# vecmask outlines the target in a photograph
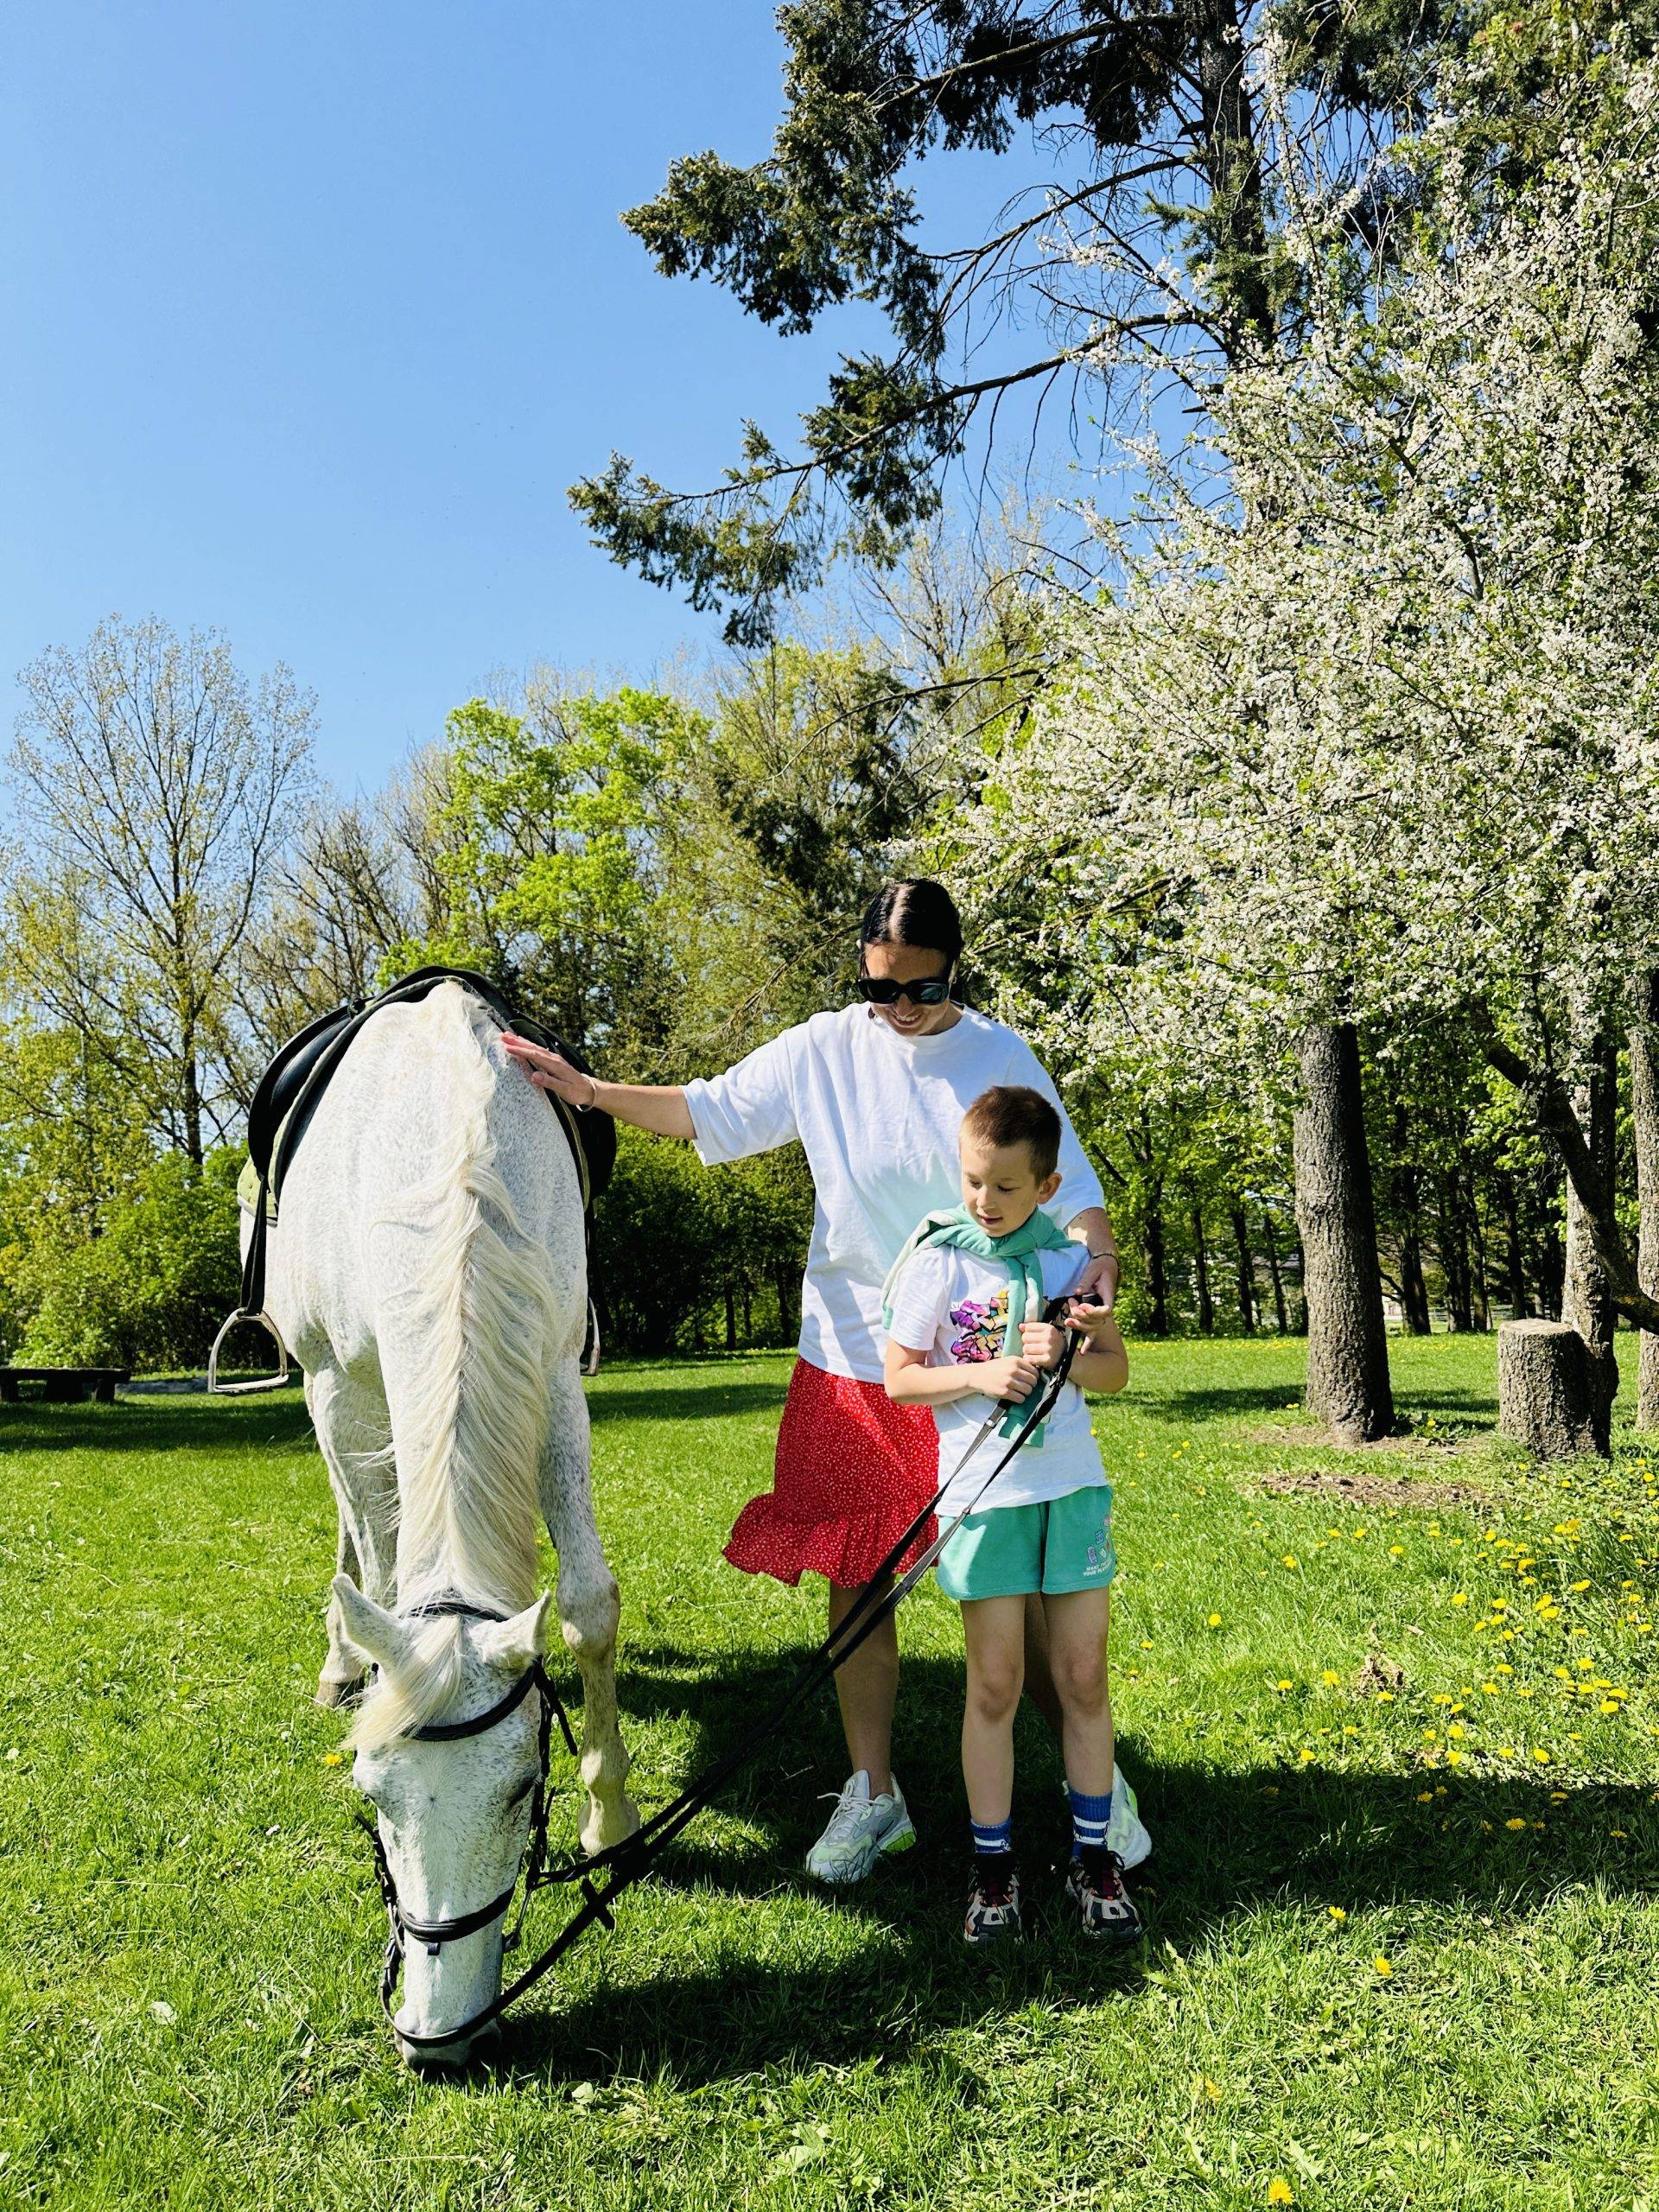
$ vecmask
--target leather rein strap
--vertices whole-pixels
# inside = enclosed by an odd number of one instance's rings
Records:
[[[435,2051],[471,2039],[498,2019],[550,1970],[591,1925],[614,1926],[610,1906],[648,1872],[654,1859],[735,1774],[754,1758],[791,1711],[832,1675],[893,1613],[932,1567],[941,1552],[1059,1400],[1078,1349],[1080,1336],[1070,1332],[1061,1357],[1012,1441],[973,1493],[898,1580],[888,1581],[967,1465],[1005,1420],[1007,1407],[995,1407],[957,1465],[890,1548],[839,1624],[806,1656],[789,1687],[734,1749],[628,1838],[594,1854],[548,1867],[544,1862],[548,1737],[543,1726],[542,1775],[524,1904],[510,1943],[516,1941],[531,1896],[537,1888],[563,1884],[578,1885],[585,1901],[550,1945],[484,2009],[454,2029],[423,2036],[397,2027],[392,2006],[404,1931],[421,1941],[422,1932],[401,1916],[376,1824],[367,1821],[391,1926],[381,1989],[382,2003],[400,2040],[411,2050]],[[503,1702],[473,1721],[448,1725],[451,1733],[479,1733],[512,1708]],[[467,1920],[471,1927],[485,1925],[511,1902],[512,1891]],[[1050,1301],[1046,1318],[1058,1322],[1071,1301],[1065,1298]],[[538,1662],[521,1681],[541,1680],[544,1698],[553,1694]],[[455,1936],[461,1923],[441,1923],[438,1940]],[[567,1740],[575,1749],[562,1707],[558,1708]],[[419,1738],[433,1736],[431,1726],[410,1732]],[[607,1876],[603,1887],[595,1887],[594,1876]]]

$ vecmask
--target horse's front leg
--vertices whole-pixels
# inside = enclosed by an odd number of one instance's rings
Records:
[[[559,1560],[556,1599],[564,1640],[582,1676],[583,1699],[579,1771],[589,1799],[580,1840],[590,1854],[622,1840],[639,1826],[639,1815],[625,1789],[631,1762],[620,1734],[613,1664],[620,1596],[597,1536],[591,1503],[589,1426],[586,1402],[574,1362],[550,1394],[549,1440],[541,1478],[543,1510]]]
[[[395,1486],[383,1455],[390,1433],[384,1402],[377,1403],[335,1369],[321,1368],[305,1377],[306,1399],[337,1505],[336,1571],[346,1574],[378,1604],[391,1601],[392,1552],[390,1541],[382,1541],[382,1523],[395,1527]],[[363,1661],[346,1639],[337,1601],[331,1597],[327,1611],[327,1650],[315,1697],[319,1705],[330,1708],[351,1703],[364,1686]]]

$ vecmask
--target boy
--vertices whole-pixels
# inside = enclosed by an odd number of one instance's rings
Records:
[[[1110,1532],[1111,1501],[1081,1388],[1114,1394],[1128,1381],[1123,1339],[1109,1313],[1074,1307],[1066,1325],[1085,1334],[1059,1402],[941,1553],[938,1582],[961,1605],[968,1662],[962,1749],[975,1855],[963,1937],[976,1945],[1020,1934],[1020,1886],[1012,1853],[1013,1722],[1022,1689],[1027,1596],[1042,1593],[1052,1673],[1063,1716],[1063,1751],[1074,1828],[1066,1888],[1086,1933],[1126,1942],[1140,1934],[1139,1916],[1122,1884],[1122,1863],[1106,1844],[1115,1768],[1106,1662],[1109,1586],[1116,1567]],[[1064,1349],[1065,1331],[1044,1321],[1045,1305],[1074,1287],[1088,1257],[1040,1209],[1058,1186],[1059,1118],[1048,1101],[1031,1089],[999,1085],[973,1101],[959,1132],[963,1208],[922,1224],[890,1276],[885,1388],[894,1401],[931,1406],[939,1433],[941,1480],[950,1472],[996,1401],[1012,1409],[939,1503],[942,1524],[958,1513],[1020,1421]]]

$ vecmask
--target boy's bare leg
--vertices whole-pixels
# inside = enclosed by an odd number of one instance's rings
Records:
[[[891,1741],[899,1674],[899,1653],[895,1618],[890,1615],[836,1671],[834,1679],[852,1771],[866,1770],[873,1798],[891,1791]],[[833,1632],[860,1596],[861,1587],[843,1589],[831,1584],[829,1595],[829,1626]]]
[[[966,1649],[966,1694],[962,1737],[963,1764],[970,1816],[976,1824],[996,1826],[1011,1817],[1014,1772],[1013,1719],[1022,1691],[1026,1600],[1022,1596],[964,1600],[961,1605]]]
[[[1114,1745],[1109,1689],[1107,1649],[1109,1618],[1109,1591],[1103,1587],[1046,1598],[1050,1660],[1062,1714],[1062,1742],[1067,1782],[1073,1789],[1090,1796],[1110,1795],[1114,1778]]]
[[[1057,1741],[1062,1737],[1062,1711],[1051,1670],[1045,1602],[1040,1595],[1034,1592],[1026,1599],[1025,1641],[1025,1694],[1033,1702]]]

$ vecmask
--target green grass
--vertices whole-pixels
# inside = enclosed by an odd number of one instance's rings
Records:
[[[963,1810],[954,1754],[961,1686],[954,1611],[930,1587],[904,1616],[900,1770],[922,1832],[919,1847],[844,1903],[811,1889],[798,1869],[842,1769],[827,1698],[730,1795],[529,2003],[490,2070],[431,2084],[399,2068],[373,1998],[382,1921],[334,1719],[312,1708],[333,1516],[298,1404],[165,1400],[5,1412],[0,1437],[0,2204],[88,2207],[837,2207],[1262,2206],[1277,2177],[1306,2207],[1635,2208],[1656,2181],[1659,1833],[1652,1592],[1659,1533],[1641,1440],[1622,1433],[1613,1468],[1531,1472],[1492,1440],[1493,1343],[1441,1339],[1394,1347],[1408,1441],[1360,1456],[1321,1449],[1295,1414],[1301,1348],[1286,1344],[1135,1346],[1131,1395],[1099,1420],[1118,1495],[1115,1692],[1122,1751],[1158,1847],[1141,1881],[1149,1940],[1126,1961],[1090,1951],[1052,1910],[1065,1830],[1054,1752],[1022,1719],[1017,1827],[1039,1924],[1021,1950],[986,1962],[959,1944]],[[620,1695],[642,1803],[660,1804],[730,1739],[820,1624],[821,1595],[740,1579],[718,1556],[731,1515],[767,1478],[785,1360],[615,1368],[594,1386],[598,1511],[626,1599]],[[1262,1478],[1314,1471],[1405,1484],[1395,1503],[1269,1492]],[[572,1773],[560,1752],[556,1825],[573,1833]]]

